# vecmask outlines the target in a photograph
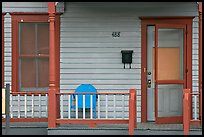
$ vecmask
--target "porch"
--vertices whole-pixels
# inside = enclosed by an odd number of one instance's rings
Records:
[[[119,134],[117,135],[126,134],[168,134],[201,134],[202,130],[199,107],[199,94],[191,94],[188,89],[184,89],[183,96],[184,94],[183,103],[183,112],[184,112],[182,124],[157,124],[154,122],[149,122],[141,123],[136,120],[137,116],[136,97],[136,90],[131,88],[129,92],[112,93],[110,92],[97,93],[98,97],[97,104],[97,116],[95,119],[93,116],[93,108],[86,110],[84,105],[82,109],[77,109],[78,107],[77,100],[79,95],[74,92],[58,93],[56,94],[56,98],[60,99],[56,112],[57,116],[54,122],[55,122],[56,127],[48,127],[48,98],[47,93],[31,93],[27,92],[25,93],[21,92],[17,93],[9,93],[9,85],[7,85],[6,94],[7,92],[6,107],[6,113],[7,117],[2,115],[2,132],[8,132],[5,134],[17,134],[25,134],[36,133],[30,131],[37,131],[41,129],[43,130],[38,133],[51,135],[58,134],[108,134]],[[70,99],[74,96],[75,93],[76,99],[74,103],[76,103],[76,109],[71,109]],[[191,115],[190,111],[186,111],[191,107],[195,110]],[[94,93],[79,93],[82,94],[84,99],[86,94],[93,94]],[[93,98],[92,95],[90,100],[92,105]],[[31,132],[21,132],[25,129]],[[197,103],[190,103],[191,100]],[[186,95],[188,97],[186,100]],[[83,99],[84,103],[86,101]]]
[[[111,135],[127,135],[128,133],[128,126],[123,124],[99,124],[98,123],[97,128],[88,128],[87,125],[69,124],[71,125],[61,125],[60,127],[53,129],[48,129],[48,123],[46,122],[12,122],[10,125],[9,134],[22,135],[22,134],[29,135],[47,135],[56,134],[77,135],[81,134],[85,135],[86,134],[93,135],[97,135],[101,134],[106,135],[104,134]],[[137,123],[137,128],[134,129],[134,135],[183,135],[183,129],[182,124],[156,124],[153,122],[150,122],[146,123]],[[191,125],[190,131],[189,134],[192,135],[202,135],[202,127],[199,125]],[[5,122],[3,122],[2,125],[2,134],[5,135]]]

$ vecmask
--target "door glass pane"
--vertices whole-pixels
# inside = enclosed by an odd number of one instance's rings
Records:
[[[182,101],[183,89],[183,85],[173,84],[167,84],[165,85],[158,85],[158,117],[173,116],[182,116]]]
[[[159,29],[158,32],[158,80],[183,80],[183,29]]]

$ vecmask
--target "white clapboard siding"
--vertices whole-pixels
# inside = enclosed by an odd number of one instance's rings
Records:
[[[47,2],[2,2],[2,12],[48,12],[48,6]],[[64,2],[60,2],[57,4],[56,11],[59,12],[64,12]]]
[[[193,92],[198,92],[198,8],[196,2],[117,2],[59,2],[57,9],[58,11],[65,12],[61,15],[60,34],[60,88],[62,92],[73,91],[76,87],[82,83],[90,83],[94,85],[99,92],[113,91],[122,92],[128,92],[130,88],[137,88],[137,121],[141,122],[141,22],[139,18],[141,16],[196,16],[193,21],[192,42],[192,80]],[[47,12],[47,2],[2,2],[2,12]],[[4,51],[5,59],[4,68],[5,66],[5,83],[11,83],[11,73],[12,69],[11,56],[11,41],[11,17],[7,14],[5,17],[5,24],[4,33],[5,47]],[[133,50],[133,64],[131,65],[132,69],[128,69],[130,65],[126,65],[127,69],[123,69],[123,66],[121,58],[121,50]],[[120,32],[120,37],[112,37],[112,31]],[[105,112],[100,114],[105,116]]]

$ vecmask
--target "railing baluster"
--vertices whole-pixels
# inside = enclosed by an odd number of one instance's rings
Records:
[[[116,103],[115,94],[113,100],[114,105],[113,103],[114,111],[114,118],[116,118]]]
[[[37,95],[39,96],[39,118],[41,118],[41,94]]]
[[[48,117],[48,97],[46,93],[45,98],[46,103],[45,101],[46,105],[46,111],[45,109],[46,113],[46,117]]]
[[[12,98],[13,100],[12,95],[11,93],[10,95],[10,117],[13,118],[13,103],[12,105],[13,101]]]
[[[106,95],[106,119],[108,119],[108,95]]]
[[[61,115],[61,119],[63,119],[63,95],[61,95],[60,98],[60,102],[61,110],[60,108]]]
[[[32,94],[32,118],[34,118],[34,94]]]
[[[70,97],[72,96],[68,95],[68,119],[70,119],[71,115],[70,117],[71,113],[71,103],[70,105],[71,98]]]
[[[25,114],[25,118],[27,118],[27,94],[25,94],[24,97],[24,106]]]
[[[93,119],[93,95],[91,93],[90,98],[90,119]]]
[[[76,103],[75,101],[76,105],[76,119],[78,119],[78,95],[76,95]]]
[[[195,110],[194,115],[195,116],[194,119],[197,120],[197,95],[194,95],[194,99],[195,97],[194,102],[194,106]]]
[[[18,94],[18,118],[20,118],[20,94]]]
[[[100,119],[100,95],[98,95],[98,119]]]
[[[83,95],[83,119],[85,119],[85,95]]]
[[[122,95],[122,117],[124,120],[124,95]]]

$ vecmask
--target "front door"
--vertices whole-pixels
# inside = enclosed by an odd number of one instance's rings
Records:
[[[183,114],[182,109],[182,102],[183,88],[186,88],[186,72],[183,70],[186,70],[186,25],[159,24],[147,27],[147,85],[147,121],[156,121],[156,123],[182,123],[182,118]]]

